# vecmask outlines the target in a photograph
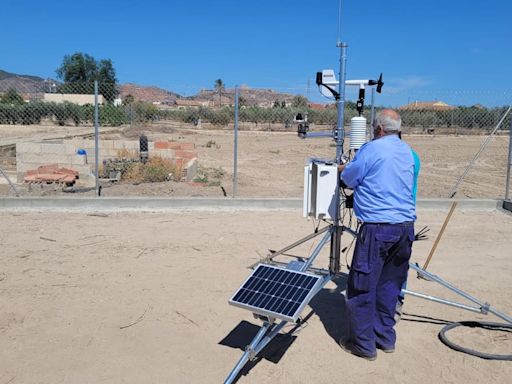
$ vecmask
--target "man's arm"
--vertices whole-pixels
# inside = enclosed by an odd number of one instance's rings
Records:
[[[366,166],[365,155],[365,151],[361,148],[354,159],[349,163],[343,165],[339,165],[338,168],[341,173],[340,177],[348,187],[353,188],[357,187],[359,185],[365,174]]]

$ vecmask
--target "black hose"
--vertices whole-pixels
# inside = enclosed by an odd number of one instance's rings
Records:
[[[446,332],[454,328],[461,326],[465,326],[473,328],[481,328],[489,330],[499,330],[512,329],[512,324],[507,324],[497,323],[477,321],[463,321],[451,323],[443,327],[439,333],[439,338],[444,344],[453,349],[461,352],[485,359],[492,360],[503,360],[512,361],[512,355],[504,355],[492,354],[484,353],[467,348],[463,347],[452,342],[446,337]]]

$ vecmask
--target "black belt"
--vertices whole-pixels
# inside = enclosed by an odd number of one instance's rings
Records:
[[[362,222],[362,225],[390,225],[405,226],[409,226],[414,224],[414,222],[412,221],[408,221],[406,222],[398,223],[380,222]]]

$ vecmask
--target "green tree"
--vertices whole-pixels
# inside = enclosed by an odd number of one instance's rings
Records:
[[[99,85],[99,92],[107,101],[112,102],[118,94],[116,74],[111,59],[97,61],[93,56],[79,52],[73,54],[64,56],[62,64],[56,71],[58,78],[65,82],[57,88],[58,92],[67,93],[92,94],[94,91],[94,81],[97,80]]]
[[[220,79],[215,80],[214,87],[217,93],[218,91],[219,95],[219,106],[221,106],[221,102],[222,92],[224,91],[225,87],[223,82],[222,79],[218,78]]]
[[[243,107],[247,106],[247,101],[244,96],[239,96],[239,101],[238,99],[239,105],[239,107]]]
[[[135,100],[133,95],[129,94],[127,95],[126,95],[123,101],[123,105],[129,105],[133,103],[134,101]]]
[[[295,108],[306,108],[308,105],[308,100],[306,97],[299,95],[295,96],[294,96],[292,100],[292,107]]]
[[[24,100],[23,99],[17,92],[14,88],[11,88],[7,90],[7,91],[2,97],[0,101],[1,103],[13,105],[20,105],[24,104]]]

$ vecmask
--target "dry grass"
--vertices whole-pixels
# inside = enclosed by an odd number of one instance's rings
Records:
[[[172,160],[163,158],[158,156],[154,156],[146,163],[132,163],[122,175],[122,180],[134,183],[143,183],[160,182],[168,180],[181,181],[182,167],[173,162]]]

